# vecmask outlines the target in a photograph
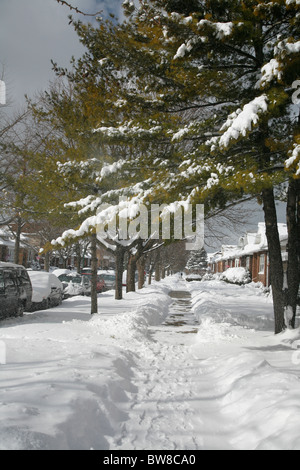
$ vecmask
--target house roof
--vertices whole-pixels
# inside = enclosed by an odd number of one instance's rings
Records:
[[[0,246],[6,246],[10,248],[14,248],[15,246],[15,241],[11,233],[4,229],[0,229]],[[27,239],[26,236],[25,236],[21,234],[21,240],[20,244],[22,248],[28,247],[28,243],[26,243]]]
[[[223,245],[221,252],[216,253],[211,259],[211,262],[216,262],[228,260],[250,255],[256,253],[266,251],[268,250],[268,246],[266,234],[266,228],[265,223],[258,223],[258,231],[254,233],[255,232],[248,232],[240,238],[238,245]],[[279,236],[282,244],[288,239],[287,226],[286,224],[278,224]]]

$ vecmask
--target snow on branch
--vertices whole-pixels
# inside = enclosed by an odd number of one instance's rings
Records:
[[[86,161],[75,162],[70,160],[66,162],[62,163],[57,161],[57,168],[60,174],[65,177],[70,176],[75,173],[79,173],[82,178],[88,176],[95,178],[100,177],[101,173],[97,168],[100,164],[99,159],[93,158]]]
[[[296,176],[300,176],[300,146],[299,144],[295,144],[293,151],[291,152],[291,156],[290,158],[286,160],[285,165],[286,169],[290,169],[292,167],[297,163],[296,172]]]
[[[114,164],[105,164],[101,170],[99,178],[98,177],[97,182],[99,182],[103,179],[117,172],[122,169],[125,164],[128,163],[126,160],[122,160],[122,159],[118,161],[113,163]]]
[[[197,28],[200,30],[205,28],[209,28],[216,36],[217,39],[221,41],[225,38],[231,36],[233,32],[233,28],[242,24],[242,23],[237,25],[231,22],[224,23],[216,22],[212,22],[204,19],[197,23]],[[205,32],[204,35],[191,38],[187,42],[182,44],[178,49],[174,57],[174,60],[184,58],[186,54],[192,51],[195,45],[202,43],[202,44],[207,43],[209,39]],[[187,18],[183,18],[181,21],[182,24],[189,24],[192,20],[192,16]]]
[[[296,3],[296,5],[300,5],[300,0],[286,0],[286,4],[289,5]]]
[[[145,129],[137,126],[131,126],[129,122],[127,125],[123,125],[118,127],[105,127],[105,126],[97,128],[92,131],[95,133],[100,133],[109,138],[111,138],[118,137],[116,138],[133,137],[152,136],[158,133],[162,130],[161,126],[156,126],[149,129]]]
[[[205,37],[200,37],[196,38],[193,38],[187,41],[187,43],[183,43],[178,49],[176,55],[175,53],[174,60],[176,60],[185,57],[185,55],[192,51],[193,47],[197,44],[199,43],[203,43],[207,42],[207,38]]]
[[[212,22],[208,20],[207,20],[202,19],[198,24],[198,29],[200,29],[207,26],[213,29],[213,30],[216,34],[217,39],[221,40],[228,36],[232,34],[235,24],[232,22],[227,22],[223,23],[219,22]]]
[[[225,124],[221,127],[221,132],[225,131],[221,137],[215,137],[208,141],[207,140],[207,145],[212,145],[211,150],[214,151],[217,145],[221,148],[227,148],[232,140],[238,140],[241,136],[245,137],[248,132],[252,130],[253,126],[257,125],[262,114],[268,112],[268,98],[265,94],[256,98],[244,106],[243,110],[239,109],[229,116]]]
[[[283,40],[285,41],[280,41],[277,45],[274,50],[275,54],[281,56],[281,57],[285,57],[286,55],[297,54],[300,52],[300,41],[295,42],[291,42],[288,40]]]
[[[270,83],[274,79],[276,79],[280,81],[282,77],[282,73],[280,69],[281,65],[277,59],[272,59],[272,60],[263,66],[261,70],[261,77],[257,83],[255,87],[256,88],[258,89],[265,86]]]

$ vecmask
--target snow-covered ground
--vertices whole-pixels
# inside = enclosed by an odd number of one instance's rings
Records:
[[[91,317],[89,313],[89,299],[85,297],[71,298],[55,309],[27,314],[22,318],[3,321],[0,325],[0,367],[1,376],[0,415],[0,449],[93,449],[116,450],[279,449],[300,449],[300,351],[296,349],[300,341],[300,329],[274,337],[272,305],[262,290],[251,284],[243,287],[229,285],[217,280],[188,283],[174,276],[136,293],[126,294],[123,301],[114,301],[112,291],[99,295],[99,315]],[[170,298],[169,291],[188,291],[192,297],[178,300]]]

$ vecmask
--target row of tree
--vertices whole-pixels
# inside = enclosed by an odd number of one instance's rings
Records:
[[[263,206],[269,250],[276,333],[295,324],[296,306],[300,275],[300,127],[297,85],[300,74],[299,0],[230,0],[153,0],[140,2],[124,1],[124,10],[128,20],[120,23],[114,18],[107,20],[96,17],[92,23],[70,20],[87,51],[77,62],[73,59],[68,70],[53,64],[58,81],[36,101],[29,103],[30,114],[38,133],[25,149],[13,148],[12,155],[21,155],[23,176],[15,187],[20,191],[19,206],[26,200],[28,213],[41,212],[41,205],[59,229],[58,220],[68,229],[51,246],[57,248],[85,237],[92,237],[116,255],[118,287],[121,282],[125,253],[129,254],[129,271],[134,271],[136,262],[159,245],[160,235],[150,230],[142,236],[141,227],[136,226],[133,237],[125,243],[120,241],[120,233],[111,235],[108,224],[115,216],[119,221],[123,209],[132,221],[137,220],[140,205],[165,203],[175,215],[186,204],[204,204],[207,219],[250,198],[256,198]],[[287,279],[284,275],[275,201],[278,196],[286,201],[289,257]],[[105,222],[106,239],[96,237],[97,227]],[[172,228],[170,238],[175,240],[175,232]],[[122,296],[117,287],[116,298]]]

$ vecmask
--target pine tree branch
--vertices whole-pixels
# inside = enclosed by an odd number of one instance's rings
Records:
[[[27,110],[21,114],[13,121],[5,127],[4,128],[0,130],[0,137],[1,137],[7,132],[11,129],[17,124],[23,120],[23,118],[27,116],[28,114],[28,110]]]
[[[167,109],[166,112],[171,114],[174,113],[182,112],[194,109],[200,109],[205,108],[218,106],[226,104],[228,105],[231,104],[229,105],[237,104],[232,101],[225,100],[225,101],[216,102],[214,103],[196,104],[192,104],[188,106],[180,108],[174,109]]]
[[[239,48],[232,46],[228,44],[223,44],[224,47],[232,51],[233,52],[248,58],[255,62],[256,63],[258,63],[258,61],[256,57],[251,54],[246,52]]]
[[[92,14],[92,13],[90,14],[83,12],[77,7],[72,6],[71,4],[63,0],[56,0],[59,4],[67,6],[71,11],[75,11],[75,12],[84,16],[94,17],[102,13],[104,11],[100,11]]]

